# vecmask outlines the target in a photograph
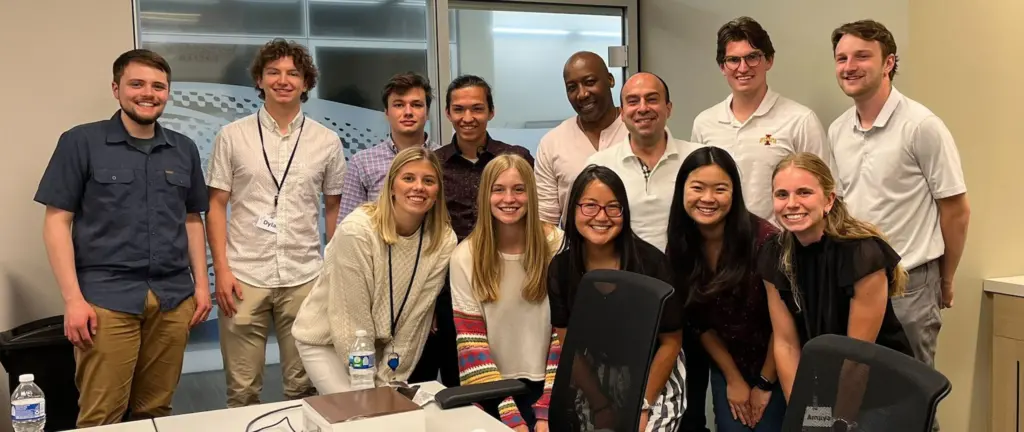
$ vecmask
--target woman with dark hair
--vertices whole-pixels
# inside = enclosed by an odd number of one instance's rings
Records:
[[[705,351],[712,358],[710,376],[717,431],[780,431],[784,417],[785,401],[776,382],[776,372],[771,348],[772,330],[764,285],[756,270],[757,253],[764,243],[778,231],[772,224],[748,211],[744,202],[739,172],[735,162],[728,152],[718,147],[708,146],[694,151],[683,161],[676,180],[676,187],[669,218],[667,256],[676,270],[677,291],[682,299],[688,334],[698,338],[699,344],[687,345],[687,358],[703,356]]]
[[[631,229],[629,205],[625,188],[620,178],[611,170],[603,166],[589,165],[578,175],[569,193],[563,246],[550,264],[548,287],[552,326],[560,341],[564,339],[578,285],[585,272],[597,269],[623,270],[656,278],[671,284],[671,272],[664,254],[654,246],[638,238]],[[655,432],[675,432],[684,409],[683,390],[685,371],[681,357],[682,331],[681,308],[674,293],[668,300],[662,314],[655,354],[646,382],[640,431]],[[596,428],[612,428],[619,430],[619,416],[615,411],[614,395],[607,395],[581,384],[583,391],[583,417],[580,421]]]

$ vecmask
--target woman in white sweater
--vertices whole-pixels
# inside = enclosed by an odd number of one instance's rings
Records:
[[[456,244],[456,237],[450,225],[444,198],[439,161],[432,151],[419,146],[399,151],[389,170],[385,187],[375,203],[367,203],[353,211],[341,222],[326,249],[323,271],[297,315],[292,331],[307,374],[321,395],[350,390],[347,356],[358,330],[364,330],[375,343],[377,373],[376,385],[406,380],[419,360],[430,329],[435,300],[443,285],[450,257]]]
[[[560,345],[552,330],[546,284],[548,264],[562,242],[562,231],[540,221],[534,175],[530,164],[517,154],[503,154],[490,161],[483,171],[477,199],[478,216],[474,230],[454,251],[451,262],[451,284],[461,384],[477,384],[512,378],[523,380],[529,389],[528,394],[481,404],[487,412],[518,432],[534,431],[546,432],[551,388],[557,366]]]

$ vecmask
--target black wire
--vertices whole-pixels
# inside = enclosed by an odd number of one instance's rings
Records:
[[[271,411],[263,414],[253,419],[245,428],[245,432],[249,432],[250,428],[258,421],[271,415],[276,413],[301,407],[301,405],[293,405]],[[259,429],[253,432],[259,432],[271,427],[275,426],[281,423],[279,420],[278,422],[270,426]],[[288,420],[288,425],[290,429],[294,432],[295,430]],[[284,418],[287,420],[287,417]]]
[[[151,417],[151,421],[154,429],[154,432],[159,432],[159,430],[155,421],[155,418]]]
[[[287,423],[288,427],[292,432],[296,432],[293,426],[291,425],[290,420],[287,416],[286,416],[277,422],[271,425],[263,427],[253,432],[261,432],[268,429],[272,428],[282,423],[283,422]]]

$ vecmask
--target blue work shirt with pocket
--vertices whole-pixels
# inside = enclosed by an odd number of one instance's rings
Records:
[[[73,213],[72,237],[78,281],[86,301],[101,308],[132,314],[143,314],[148,291],[152,290],[158,299],[162,311],[171,310],[194,294],[195,287],[191,274],[185,223],[187,213],[200,214],[208,209],[208,196],[197,146],[189,137],[156,125],[154,138],[147,140],[137,140],[128,135],[118,110],[111,119],[77,126],[62,134],[40,182],[34,201]]]

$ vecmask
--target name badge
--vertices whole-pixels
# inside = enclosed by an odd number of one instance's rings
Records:
[[[255,224],[257,228],[273,233],[278,233],[278,228],[275,220],[273,216],[267,215],[263,215],[258,218]]]

